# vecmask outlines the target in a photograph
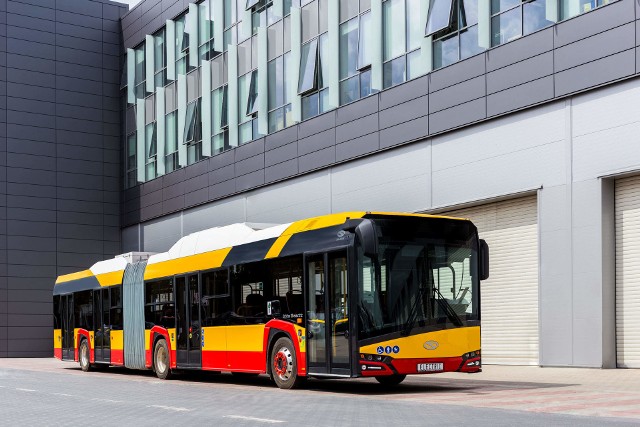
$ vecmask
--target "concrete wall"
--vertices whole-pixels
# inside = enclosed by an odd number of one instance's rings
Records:
[[[125,7],[105,0],[0,0],[0,357],[47,356],[52,355],[52,288],[57,275],[85,269],[94,262],[120,253],[120,222],[121,156],[119,133],[120,26],[119,18]]]
[[[533,192],[538,193],[540,257],[540,364],[545,365],[615,367],[613,192],[612,176],[640,172],[640,96],[640,80],[633,79],[537,107],[311,173],[126,228],[123,235],[123,250],[164,251],[182,235],[213,226],[242,221],[283,222],[318,214],[355,209],[377,210],[433,211]]]

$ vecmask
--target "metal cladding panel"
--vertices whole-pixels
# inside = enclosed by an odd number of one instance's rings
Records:
[[[538,241],[537,202],[535,197],[527,197],[470,208],[446,212],[447,215],[471,219],[478,229],[479,237],[487,241],[490,253],[490,278],[481,284],[482,352],[483,363],[492,363],[522,365],[538,365],[539,351],[538,318]]]
[[[620,179],[615,182],[615,223],[616,239],[615,253],[616,275],[616,333],[617,367],[640,368],[640,258],[638,254],[640,250],[640,175],[627,178]]]

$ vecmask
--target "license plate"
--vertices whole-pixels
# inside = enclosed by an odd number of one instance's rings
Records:
[[[443,369],[443,363],[418,363],[417,366],[417,372],[431,372],[442,371]]]

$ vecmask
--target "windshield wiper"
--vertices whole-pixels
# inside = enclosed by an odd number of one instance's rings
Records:
[[[418,290],[418,292],[415,300],[411,307],[407,321],[405,323],[403,330],[401,334],[403,336],[408,336],[413,328],[417,318],[418,306],[420,302],[423,298],[424,292],[424,288],[421,286]]]
[[[435,293],[437,293],[438,298],[436,298],[437,301],[442,310],[447,314],[447,316],[452,322],[455,326],[459,327],[463,326],[462,321],[453,308],[448,304],[446,300],[437,288],[434,287],[433,289]]]

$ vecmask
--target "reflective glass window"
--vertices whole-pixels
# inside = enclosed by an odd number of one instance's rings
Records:
[[[355,76],[351,78],[340,82],[340,104],[346,104],[354,101],[360,98],[360,89],[359,76]]]
[[[384,61],[392,59],[406,52],[405,45],[405,10],[404,6],[405,0],[388,0],[383,3],[384,37]]]
[[[491,21],[492,33],[492,46],[502,44],[522,36],[522,31],[521,12],[519,7],[511,10],[492,17]]]
[[[359,0],[340,0],[340,17],[339,15],[340,22],[347,20],[357,15],[359,11]]]
[[[440,68],[459,61],[458,40],[457,34],[454,34],[433,42],[433,64],[434,68]]]
[[[405,81],[406,79],[406,69],[405,56],[401,56],[391,61],[385,63],[383,69],[384,87],[387,88],[396,85]]]
[[[246,110],[246,115],[250,115],[254,114],[258,112],[258,105],[257,101],[258,95],[258,70],[253,70],[255,71],[251,72],[250,79],[249,90],[247,99]]]
[[[302,7],[301,11],[302,31],[302,41],[305,42],[310,39],[318,35],[319,31],[318,20],[318,1],[314,1]]]
[[[298,89],[298,93],[306,93],[317,89],[318,87],[317,83],[318,69],[317,65],[318,53],[318,40],[317,38],[302,46],[299,80]]]
[[[372,54],[370,38],[373,31],[371,17],[371,12],[368,12],[360,16],[360,28],[358,52],[358,69],[361,69],[367,66],[371,65]]]
[[[420,48],[422,41],[424,38],[424,33],[418,11],[420,10],[420,0],[406,0],[406,8],[405,12],[406,16],[407,36],[407,51],[411,51]]]
[[[356,18],[340,25],[340,40],[339,44],[340,56],[340,62],[339,66],[341,79],[354,75],[357,71],[358,45],[358,19]]]
[[[432,35],[449,27],[451,23],[453,0],[431,0],[428,16],[425,35],[427,36]]]
[[[183,143],[191,142],[196,140],[196,132],[197,100],[188,104],[186,112],[185,127],[183,137]]]
[[[547,12],[546,7],[548,3],[544,0],[537,0],[523,4],[523,34],[526,35],[553,24],[554,22],[547,19]]]

